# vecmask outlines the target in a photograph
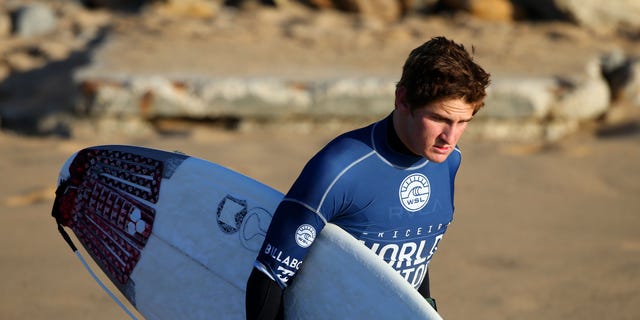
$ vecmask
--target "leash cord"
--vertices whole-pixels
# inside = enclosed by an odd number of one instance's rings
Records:
[[[59,223],[58,225],[58,229],[64,239],[69,245],[75,254],[92,277],[98,284],[125,313],[130,316],[130,318],[134,320],[139,320],[124,304],[97,276],[88,264],[79,251],[73,243],[69,235]]]

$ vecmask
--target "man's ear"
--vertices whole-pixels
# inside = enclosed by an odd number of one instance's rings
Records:
[[[398,86],[396,87],[395,96],[395,109],[397,109],[400,111],[405,112],[409,112],[410,110],[408,103],[407,105],[406,96],[406,88],[402,86]]]

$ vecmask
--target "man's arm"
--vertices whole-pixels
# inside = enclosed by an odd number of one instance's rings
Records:
[[[255,268],[253,268],[252,272],[247,282],[245,306],[246,308],[246,319],[251,320],[255,319],[268,320],[284,319],[282,296],[283,292],[279,285],[262,272]]]

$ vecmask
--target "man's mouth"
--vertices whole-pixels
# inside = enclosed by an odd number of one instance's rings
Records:
[[[437,151],[443,153],[447,152],[450,148],[448,146],[444,145],[445,146],[440,146],[434,145],[433,148]]]

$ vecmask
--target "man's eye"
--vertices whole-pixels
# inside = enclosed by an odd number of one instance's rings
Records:
[[[448,119],[438,116],[434,116],[431,118],[435,121],[440,122],[448,122]]]

